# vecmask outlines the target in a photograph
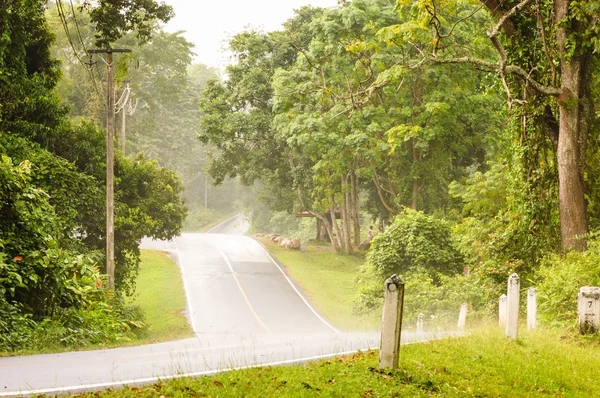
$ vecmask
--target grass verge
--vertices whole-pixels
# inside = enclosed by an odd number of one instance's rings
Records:
[[[191,227],[192,226],[185,226],[182,232],[195,233],[205,233],[216,226],[225,221],[239,214],[243,210],[237,210],[224,215],[220,214],[216,214],[212,220],[202,224]]]
[[[447,339],[423,344],[416,344],[402,347],[399,370],[378,370],[378,355],[376,351],[293,366],[254,368],[223,373],[194,379],[186,378],[157,383],[145,388],[129,388],[122,390],[93,394],[93,396],[132,397],[305,397],[323,396],[328,397],[529,397],[546,396],[589,397],[600,396],[600,355],[590,355],[591,350],[598,351],[597,343],[566,338],[556,331],[540,331],[522,334],[518,341],[507,341],[501,331],[493,329],[464,338]]]
[[[331,250],[330,246],[304,245],[302,251],[288,250],[266,239],[259,239],[276,259],[285,266],[289,274],[301,288],[320,313],[337,328],[348,331],[357,331],[378,330],[381,320],[377,317],[356,316],[352,311],[352,302],[356,296],[355,281],[359,266],[364,262],[364,258],[357,256],[350,256],[336,253]]]
[[[140,272],[137,282],[136,293],[130,304],[139,306],[143,310],[147,327],[147,334],[140,340],[134,340],[135,345],[173,340],[193,336],[193,332],[184,314],[186,307],[186,298],[179,269],[175,262],[164,252],[149,250],[142,250]]]

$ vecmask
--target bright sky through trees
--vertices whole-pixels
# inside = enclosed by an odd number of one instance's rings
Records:
[[[337,5],[337,0],[256,0],[252,1],[240,0],[218,1],[166,0],[166,4],[173,5],[176,16],[167,24],[166,29],[172,32],[185,29],[187,39],[196,45],[195,51],[198,61],[208,65],[223,68],[228,62],[224,49],[229,38],[236,33],[243,31],[245,27],[250,26],[270,31],[279,29],[284,21],[293,16],[293,10],[306,5],[328,7]]]

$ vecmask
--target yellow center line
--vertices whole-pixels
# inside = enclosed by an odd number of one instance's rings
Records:
[[[264,323],[259,317],[244,291],[228,258],[224,251],[221,248],[221,253],[232,273],[234,279],[247,305],[259,324],[268,332],[272,332]]]

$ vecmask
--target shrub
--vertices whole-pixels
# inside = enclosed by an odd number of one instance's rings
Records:
[[[468,303],[470,317],[485,314],[479,310],[484,308],[486,294],[485,289],[474,277],[459,275],[448,276],[444,275],[440,277],[440,282],[436,284],[428,274],[418,272],[406,274],[404,278],[405,288],[404,323],[416,324],[418,314],[423,313],[425,317],[425,324],[430,323],[428,329],[431,330],[435,327],[455,327],[458,318],[460,307],[463,303]]]
[[[587,286],[600,286],[600,239],[594,238],[589,241],[588,251],[582,252],[569,252],[563,256],[556,254],[545,257],[535,276],[537,283],[540,319],[552,325],[572,327],[577,326],[577,297],[580,287]]]
[[[364,264],[360,270],[358,279],[359,293],[355,303],[358,312],[370,311],[380,307],[382,299],[382,287],[385,279],[395,273],[401,275],[419,275],[427,280],[431,286],[440,286],[444,276],[450,276],[460,274],[464,266],[464,261],[454,243],[449,225],[445,221],[436,219],[421,212],[405,209],[402,214],[396,217],[392,225],[383,233],[374,238]]]

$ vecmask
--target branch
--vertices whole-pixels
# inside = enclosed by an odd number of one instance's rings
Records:
[[[499,19],[497,25],[492,30],[488,32],[488,37],[492,38],[498,35],[500,29],[505,22],[517,12],[525,6],[530,0],[523,0],[518,4],[511,9]]]
[[[504,10],[498,0],[480,0],[488,9],[493,16],[497,18],[502,15],[502,13]],[[509,38],[513,37],[515,33],[515,29],[514,24],[508,19],[504,21],[504,25],[503,27],[506,34]]]
[[[531,77],[527,72],[518,66],[514,65],[507,65],[504,72],[513,74],[521,78],[537,91],[542,94],[552,96],[558,96],[562,93],[561,89],[549,86],[542,85]],[[501,64],[470,57],[461,57],[457,58],[451,58],[447,59],[439,58],[430,58],[429,61],[433,63],[446,64],[472,64],[483,68],[489,71],[500,72],[500,65]]]
[[[376,172],[374,172],[374,182],[382,205],[392,214],[396,214],[399,212],[398,211],[390,206],[385,199],[382,190],[386,190],[380,185]]]
[[[469,19],[483,8],[484,5],[481,5],[481,6],[477,8],[471,13],[455,22],[450,30],[447,34],[439,36],[441,37],[439,38],[446,38],[451,36],[456,26],[468,19]]]
[[[556,84],[557,71],[549,51],[548,46],[545,30],[545,26],[544,26],[542,17],[540,11],[539,0],[537,0],[537,19],[541,32],[544,51],[549,65],[552,71],[552,85],[555,86]]]
[[[505,77],[507,58],[506,53],[498,37],[500,29],[508,19],[527,4],[531,0],[524,0],[511,9],[501,17],[495,27],[491,30],[487,32],[487,34],[500,56],[499,74],[504,88],[507,94],[509,109],[512,108],[513,98]]]

